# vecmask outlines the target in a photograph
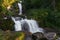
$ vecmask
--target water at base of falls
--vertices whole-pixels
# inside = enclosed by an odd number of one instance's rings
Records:
[[[40,32],[41,32],[43,33],[43,29],[41,27],[40,29],[36,21],[35,20],[31,20],[25,19],[22,20],[18,17],[14,18],[13,16],[12,19],[14,21],[15,25],[14,24],[15,28],[15,31],[25,31],[33,33]]]

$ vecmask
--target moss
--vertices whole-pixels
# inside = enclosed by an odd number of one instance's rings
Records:
[[[20,40],[24,40],[25,36],[25,33],[23,32],[16,32],[16,39]]]

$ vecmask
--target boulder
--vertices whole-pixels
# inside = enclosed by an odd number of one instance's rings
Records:
[[[60,37],[56,39],[56,40],[60,40]]]
[[[44,34],[39,32],[32,34],[32,39],[34,40],[38,40],[42,38],[44,38]]]
[[[56,37],[56,33],[54,32],[47,32],[49,33],[45,33],[44,36],[49,40],[54,40]]]

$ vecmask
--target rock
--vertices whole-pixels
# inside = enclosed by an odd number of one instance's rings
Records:
[[[54,40],[56,36],[56,33],[54,32],[50,32],[43,35],[49,40]]]
[[[55,32],[57,31],[51,28],[44,28],[45,32]]]
[[[32,34],[32,39],[34,40],[38,40],[42,38],[44,38],[44,34],[39,32]]]
[[[56,40],[60,40],[60,37],[56,39]]]
[[[31,36],[26,36],[25,40],[32,40]]]
[[[32,34],[29,32],[25,32],[25,40],[32,40]]]

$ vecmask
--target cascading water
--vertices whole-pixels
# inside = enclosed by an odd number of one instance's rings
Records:
[[[19,17],[11,17],[15,24],[14,27],[15,27],[15,31],[21,31],[22,30],[21,21]],[[21,5],[22,1],[21,0],[19,4],[18,2],[19,11],[19,15],[22,15],[22,3]]]
[[[22,1],[21,0],[19,4],[18,2],[19,11],[19,15],[23,14],[22,13],[22,3],[21,5]]]
[[[20,18],[18,17],[13,18],[15,17],[11,17],[15,24],[14,27],[15,27],[15,31],[21,31],[22,29],[21,28],[22,26],[21,25]]]
[[[27,31],[30,31],[31,33],[42,32],[43,34],[43,29],[41,27],[40,29],[36,21],[34,20],[30,20],[26,19],[22,22],[24,22],[23,25],[24,23],[26,24],[22,26],[25,27],[26,30]],[[24,29],[21,30],[23,30],[26,31]],[[27,28],[27,26],[28,26],[28,27]]]
[[[32,33],[41,32],[43,33],[43,29],[38,27],[38,25],[36,21],[31,19],[32,20],[24,19],[23,20],[19,17],[11,17],[15,24],[14,27],[15,25],[15,31],[28,31]],[[19,15],[23,14],[22,13],[22,7],[21,3],[18,3],[19,8],[20,10]],[[22,2],[21,0],[20,2]]]

